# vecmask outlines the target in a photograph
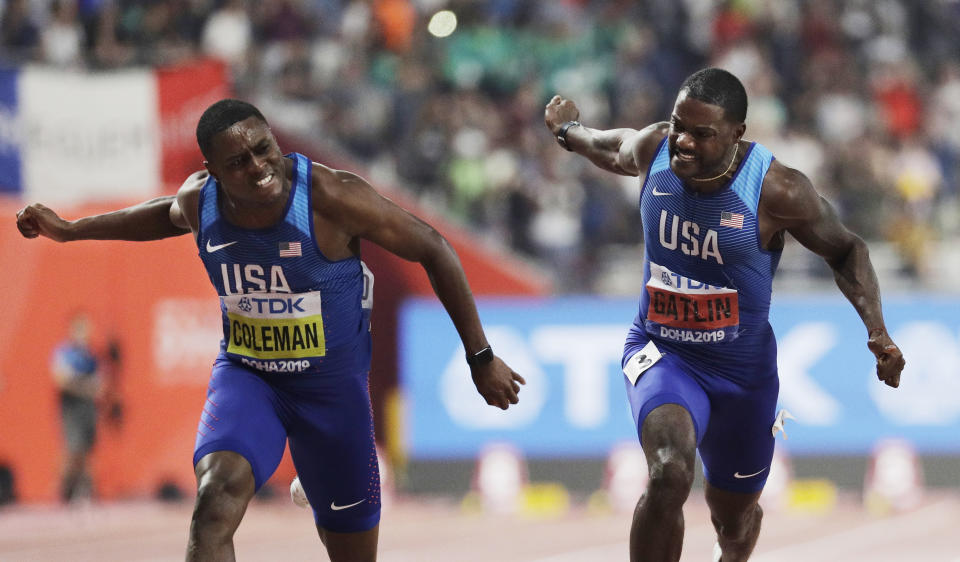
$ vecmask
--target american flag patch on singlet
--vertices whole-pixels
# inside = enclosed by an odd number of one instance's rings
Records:
[[[743,229],[744,219],[744,215],[742,214],[723,211],[722,210],[719,225],[739,229]]]
[[[301,242],[279,242],[279,257],[298,257],[302,256],[301,246]]]

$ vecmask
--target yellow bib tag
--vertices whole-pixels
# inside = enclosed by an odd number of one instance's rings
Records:
[[[227,352],[257,359],[281,359],[325,356],[326,351],[323,321],[321,311],[321,300],[319,292],[296,294],[264,293],[225,296],[220,297],[229,322]]]

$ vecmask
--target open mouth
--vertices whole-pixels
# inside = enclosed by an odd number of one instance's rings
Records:
[[[263,188],[267,186],[274,179],[275,175],[274,173],[270,173],[265,176],[256,182],[256,186],[259,188]]]

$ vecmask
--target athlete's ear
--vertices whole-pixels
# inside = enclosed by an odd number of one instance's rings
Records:
[[[746,124],[742,122],[736,127],[735,134],[735,135],[738,141],[742,138],[745,132],[746,128]]]
[[[211,176],[213,176],[219,182],[219,178],[217,176],[213,171],[208,160],[203,160],[202,162],[205,168]]]

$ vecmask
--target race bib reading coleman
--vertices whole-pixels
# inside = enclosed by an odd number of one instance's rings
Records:
[[[645,325],[647,332],[665,339],[686,343],[718,343],[731,341],[737,337],[739,326],[738,294],[736,290],[720,286],[709,285],[673,272],[667,268],[650,262],[650,279],[646,286],[649,296],[649,305],[646,315]]]
[[[242,363],[260,370],[274,372],[303,372],[311,366],[310,358],[317,358],[326,355],[323,320],[321,314],[321,297],[319,292],[294,294],[276,293],[258,293],[220,297],[229,322],[227,353],[239,355]]]

